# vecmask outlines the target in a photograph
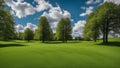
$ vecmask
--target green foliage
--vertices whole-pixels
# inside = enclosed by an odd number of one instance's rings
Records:
[[[4,5],[4,0],[0,0],[0,9],[3,9],[5,4]]]
[[[38,37],[39,36],[38,33],[38,29],[36,29],[34,35],[34,40],[39,40]]]
[[[90,15],[87,19],[87,23],[85,24],[84,33],[84,39],[86,40],[90,40],[91,39],[95,41],[96,41],[99,36],[99,35],[103,35],[103,42],[106,43],[108,42],[108,35],[110,31],[114,31],[116,33],[120,33],[120,25],[119,21],[120,19],[119,12],[120,14],[119,10],[120,12],[120,7],[117,7],[119,6],[115,4],[110,2],[107,2],[103,4],[96,9],[97,10],[90,14]]]
[[[15,29],[14,31],[15,22],[14,19],[11,14],[9,10],[4,9],[4,4],[5,6],[4,1],[5,0],[0,0],[0,40],[11,40],[15,38],[15,32],[14,34]]]
[[[74,41],[75,40],[83,40],[83,38],[81,37],[75,37]]]
[[[48,21],[47,22],[47,18],[44,16],[42,16],[39,21],[38,28],[35,32],[35,37],[34,38],[38,40],[41,40],[42,42],[47,41],[49,41],[53,39],[53,33]]]
[[[57,26],[56,33],[56,39],[59,40],[64,41],[62,42],[66,41],[67,43],[67,40],[71,38],[72,29],[71,24],[71,22],[69,18],[62,18],[59,22]]]
[[[11,14],[9,10],[1,9],[0,10],[0,40],[9,40],[14,39],[15,33],[15,28],[14,30],[15,23],[14,19]]]
[[[23,40],[25,38],[23,37],[24,33],[23,32],[19,32],[17,33],[16,34],[16,39],[19,40]]]
[[[32,30],[28,28],[24,31],[24,33],[23,37],[25,41],[26,39],[29,43],[30,40],[33,40],[34,34]]]

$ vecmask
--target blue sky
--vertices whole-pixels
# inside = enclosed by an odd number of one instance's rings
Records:
[[[82,36],[83,29],[84,25],[86,22],[85,20],[87,19],[88,15],[94,11],[97,7],[105,1],[110,1],[108,0],[5,0],[6,5],[9,10],[10,8],[10,10],[13,15],[16,22],[16,30],[18,31],[22,31],[26,28],[30,28],[34,30],[37,28],[38,21],[41,16],[46,16],[51,26],[52,30],[53,28],[54,33],[58,22],[61,19],[59,18],[64,18],[69,17],[71,20],[71,24],[73,28],[73,35],[78,36]]]
[[[80,14],[81,13],[85,12],[86,11],[80,8],[83,7],[90,7],[88,6],[94,7],[94,9],[103,1],[101,0],[100,1],[100,3],[92,4],[87,5],[87,3],[86,5],[87,0],[45,0],[54,6],[55,8],[58,4],[62,10],[66,10],[70,12],[71,13],[71,17],[74,21],[72,22],[75,23],[79,20],[85,20],[87,16],[85,16],[81,17]],[[16,16],[14,16],[16,21],[16,25],[17,24],[27,25],[25,24],[29,22],[31,23],[38,24],[38,20],[35,18],[39,18],[42,14],[44,11],[48,11],[50,9],[39,12],[34,13],[36,14],[25,16],[27,17],[19,18]],[[24,0],[24,1],[29,3],[33,6],[36,6],[37,4],[38,3],[33,4],[34,0]],[[13,0],[16,1],[18,0]]]

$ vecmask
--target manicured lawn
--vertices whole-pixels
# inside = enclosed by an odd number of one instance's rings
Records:
[[[110,39],[111,42],[108,44],[103,44],[102,45],[101,40],[97,41],[96,43],[92,41],[70,41],[67,43],[56,42],[42,43],[38,41],[33,41],[29,43],[24,41],[12,41],[6,42],[0,41],[0,68],[120,68],[120,39],[118,38],[114,39]]]

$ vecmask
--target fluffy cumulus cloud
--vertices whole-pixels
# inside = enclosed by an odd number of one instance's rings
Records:
[[[112,2],[116,4],[120,4],[120,0],[104,0],[104,2]]]
[[[15,26],[16,32],[23,32],[24,30],[24,26],[20,24],[19,24]]]
[[[25,29],[28,28],[34,31],[37,29],[37,25],[30,23],[28,23],[24,26],[20,24],[19,24],[15,26],[16,32],[24,32]]]
[[[48,2],[47,2],[44,0],[35,0],[36,4],[37,3],[39,4],[35,6],[37,7],[35,8],[38,12],[51,8],[53,6]]]
[[[27,23],[25,27],[24,26],[24,31],[27,27],[28,28],[34,31],[37,29],[37,25],[31,23]]]
[[[11,6],[12,12],[12,14],[16,15],[18,18],[22,18],[27,16],[30,15],[34,14],[35,12],[39,12],[49,9],[49,12],[48,13],[46,12],[43,13],[43,15],[47,16],[47,17],[51,23],[53,20],[55,23],[56,19],[58,21],[59,18],[66,17],[70,17],[70,13],[69,12],[65,10],[61,10],[61,8],[59,6],[55,7],[53,7],[50,3],[45,0],[34,0],[33,3],[37,2],[36,3],[38,4],[34,7],[29,3],[28,3],[23,0],[16,0],[18,1],[10,0],[5,0],[5,2],[10,8]],[[50,19],[51,18],[53,19]]]
[[[67,11],[65,10],[61,10],[60,6],[58,6],[56,7],[49,8],[51,9],[47,12],[45,12],[41,15],[44,16],[46,16],[48,20],[49,24],[50,22],[51,27],[53,30],[54,32],[58,23],[61,18],[67,18],[65,17],[71,18],[71,14]]]
[[[80,14],[80,16],[84,16],[88,15],[93,12],[94,7],[90,6],[88,8],[82,7],[80,8],[87,10],[85,12]]]
[[[5,3],[9,6],[11,7],[12,11],[14,11],[16,16],[19,18],[26,17],[27,15],[31,15],[35,13],[35,8],[30,4],[26,2],[23,1],[25,0],[19,0],[15,1],[11,0],[5,0]]]
[[[16,16],[19,18],[26,17],[27,15],[31,15],[35,13],[37,11],[38,12],[48,9],[52,7],[53,6],[44,0],[36,0],[33,2],[39,3],[35,6],[37,7],[33,7],[30,3],[28,3],[23,0],[16,0],[18,1],[10,0],[5,0],[5,2],[10,8],[11,6],[12,11],[14,11]]]
[[[89,0],[85,3],[89,5],[90,4],[96,4],[101,2],[103,0]]]
[[[82,37],[83,37],[83,31],[86,21],[85,20],[81,20],[76,23],[75,24],[73,28],[73,31],[72,36],[75,37],[79,37],[77,36]]]

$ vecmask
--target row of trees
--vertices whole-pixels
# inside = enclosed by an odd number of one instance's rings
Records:
[[[68,40],[68,39],[72,38],[71,35],[72,30],[71,25],[70,19],[68,18],[62,18],[58,24],[56,32],[56,34],[53,34],[53,33],[48,21],[47,22],[47,18],[44,16],[41,17],[39,21],[38,28],[34,33],[31,29],[27,28],[23,33],[19,32],[21,33],[16,33],[15,30],[14,25],[15,27],[15,22],[13,17],[10,11],[4,8],[4,0],[0,0],[0,40],[6,40],[19,39],[24,40],[22,39],[29,41],[34,39],[37,40],[41,40],[42,42],[47,41],[55,40],[59,40],[63,41],[63,42]]]
[[[72,31],[71,22],[69,18],[61,18],[61,19],[58,24],[57,26],[56,33],[53,33],[49,23],[47,20],[48,19],[44,16],[40,17],[38,25],[38,29],[34,30],[36,31],[34,33],[31,29],[27,28],[23,33],[16,33],[15,35],[15,28],[14,30],[15,23],[14,19],[11,14],[10,11],[5,9],[4,6],[4,1],[2,0],[0,0],[0,40],[9,40],[16,39],[17,36],[17,39],[23,39],[28,41],[33,40],[33,39],[42,41],[42,42],[54,40],[59,40],[63,42],[68,42],[66,41],[72,39],[71,32],[72,34]],[[120,34],[120,5],[117,5],[111,2],[107,2],[103,4],[98,7],[94,12],[89,15],[87,19],[87,23],[85,24],[84,31],[84,39],[87,40],[92,40],[96,41],[99,37],[99,36],[103,36],[103,42],[106,43],[108,42],[108,35],[110,31],[113,31],[115,33]],[[82,38],[78,37],[74,39],[79,40]]]
[[[53,34],[53,33],[48,21],[47,22],[47,18],[44,16],[42,16],[39,21],[38,28],[38,30],[37,28],[35,32],[34,32],[28,28],[25,30],[23,34],[21,33],[19,33],[19,37],[20,35],[20,34],[24,36],[20,36],[24,38],[22,39],[29,41],[35,39],[35,40],[39,40],[43,42],[47,41],[58,40],[65,42],[67,42],[67,40],[72,39],[71,32],[72,34],[71,22],[69,18],[62,18],[59,22],[57,26],[56,33],[57,34]]]
[[[114,31],[112,32],[120,34],[120,5],[115,4],[111,2],[107,2],[99,6],[96,10],[97,11],[95,11],[89,15],[89,17],[87,19],[87,23],[85,24],[84,33],[84,39],[87,40],[91,40],[91,39],[95,41],[100,37],[98,36],[102,36],[103,38],[103,43],[107,43],[108,41],[108,35],[110,31]]]

